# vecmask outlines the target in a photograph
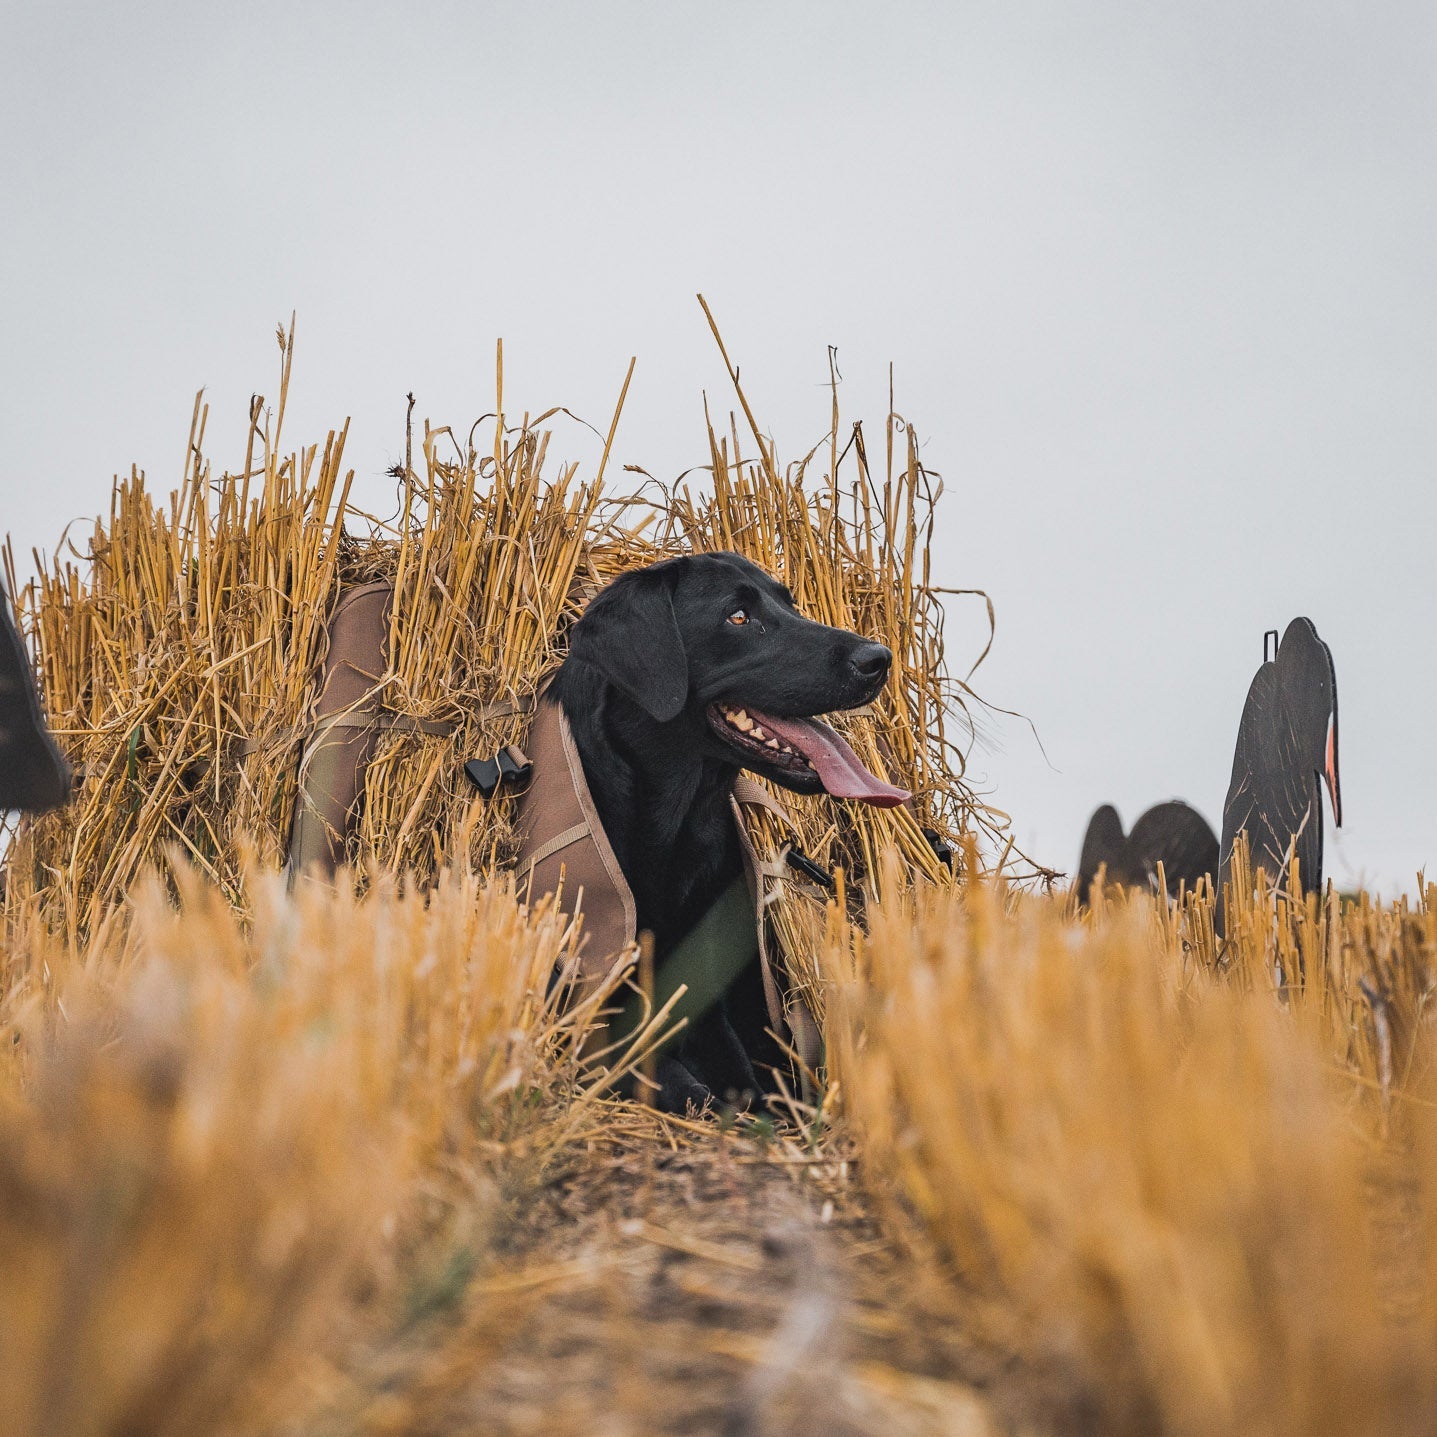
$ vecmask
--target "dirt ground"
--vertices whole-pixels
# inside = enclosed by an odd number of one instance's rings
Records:
[[[452,1320],[447,1336],[415,1335],[430,1351],[417,1378],[412,1363],[388,1418],[382,1382],[359,1425],[370,1433],[622,1434],[942,1434],[965,1437],[1034,1430],[1018,1414],[1003,1360],[965,1338],[953,1290],[883,1238],[864,1210],[849,1160],[713,1128],[651,1119],[597,1136],[563,1168],[507,1202],[505,1217],[486,1243],[499,1257],[467,1283],[463,1305],[477,1316]]]

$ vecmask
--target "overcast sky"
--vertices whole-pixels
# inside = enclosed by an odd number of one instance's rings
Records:
[[[404,393],[438,423],[467,424],[491,406],[494,338],[502,335],[513,407],[564,404],[603,425],[631,354],[639,357],[617,456],[665,476],[703,460],[702,392],[726,404],[726,382],[693,293],[709,297],[762,425],[795,457],[826,431],[826,346],[838,345],[845,409],[881,435],[889,360],[896,364],[898,401],[946,484],[935,565],[942,582],[990,591],[1000,626],[980,691],[1033,719],[1048,759],[1020,724],[994,722],[973,763],[1038,859],[1070,869],[1090,810],[1110,799],[1129,823],[1151,802],[1182,795],[1219,823],[1239,713],[1266,630],[1305,612],[1334,649],[1341,695],[1345,829],[1329,841],[1329,874],[1394,888],[1437,859],[1437,497],[1437,103],[1437,7],[1424,3],[836,3],[470,3],[30,5],[8,12],[0,58],[0,522],[22,546],[52,547],[68,519],[106,508],[111,474],[138,462],[161,489],[178,481],[194,390],[207,386],[215,459],[238,465],[249,393],[274,391],[276,321],[300,313],[288,438],[309,443],[352,415],[349,457],[374,503],[403,444]],[[976,652],[982,627],[955,609],[950,649],[960,671]],[[584,430],[568,426],[550,452],[589,455]]]

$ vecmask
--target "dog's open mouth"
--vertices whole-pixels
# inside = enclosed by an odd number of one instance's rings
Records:
[[[831,727],[812,717],[778,718],[750,708],[739,708],[725,704],[713,704],[708,710],[710,722],[719,734],[734,747],[760,761],[763,769],[798,780],[810,780],[832,796],[853,799],[884,807],[897,806],[912,796],[906,790],[893,786],[869,771],[846,741]]]

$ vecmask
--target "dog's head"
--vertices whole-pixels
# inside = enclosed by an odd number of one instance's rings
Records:
[[[909,796],[868,772],[846,742],[815,715],[866,705],[883,689],[893,659],[889,649],[853,633],[821,624],[800,615],[788,590],[746,559],[730,552],[674,558],[621,576],[596,596],[572,631],[571,657],[590,665],[657,722],[690,736],[697,751],[752,771],[797,792],[833,794],[891,807]]]

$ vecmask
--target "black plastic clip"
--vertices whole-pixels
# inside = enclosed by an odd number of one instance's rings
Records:
[[[532,775],[532,762],[515,744],[499,749],[493,758],[469,760],[465,765],[465,774],[487,799],[500,787],[517,790],[525,786]]]
[[[951,848],[936,829],[924,827],[920,830],[940,863],[944,865],[951,873],[953,869],[953,854]]]
[[[786,849],[784,857],[787,864],[814,882],[830,891],[835,890],[835,883],[831,873],[825,870],[814,860],[795,847],[791,846]]]

